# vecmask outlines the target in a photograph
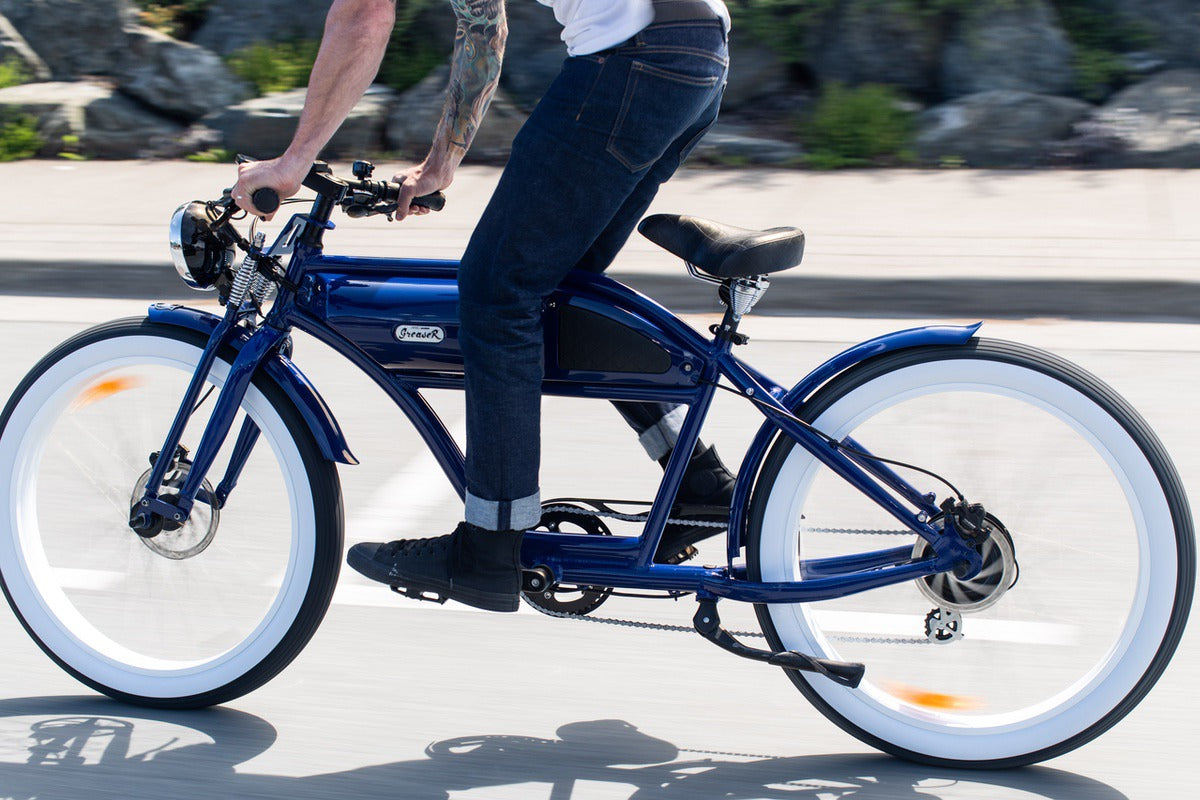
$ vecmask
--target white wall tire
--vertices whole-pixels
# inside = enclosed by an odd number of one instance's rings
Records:
[[[175,562],[145,546],[120,518],[149,450],[157,450],[185,385],[203,349],[204,337],[190,331],[135,319],[102,325],[72,338],[41,361],[19,387],[0,418],[0,488],[6,501],[0,514],[0,574],[9,603],[33,639],[64,669],[96,690],[126,701],[162,707],[199,707],[227,701],[260,686],[290,662],[313,634],[332,597],[341,555],[340,491],[334,466],[324,461],[303,420],[280,388],[264,378],[253,382],[242,407],[263,431],[245,474],[222,514],[213,544],[195,556]],[[212,383],[219,388],[228,372],[228,352],[214,366]],[[203,424],[199,414],[184,436],[193,450]],[[221,456],[208,477],[214,485],[224,472]],[[241,422],[230,433],[229,449]]]
[[[804,418],[835,437],[852,436],[874,453],[934,468],[1004,521],[1015,540],[1021,578],[993,609],[965,614],[963,643],[923,646],[919,615],[932,604],[911,583],[820,604],[759,606],[758,616],[772,645],[834,659],[863,661],[868,668],[862,687],[853,691],[816,676],[788,673],[802,693],[839,726],[871,745],[905,758],[948,766],[1003,767],[1031,763],[1066,752],[1097,736],[1124,716],[1150,689],[1172,654],[1186,622],[1194,580],[1194,545],[1190,513],[1177,475],[1161,446],[1140,417],[1106,386],[1072,365],[1028,347],[975,340],[966,347],[919,348],[885,355],[847,371],[821,390],[803,409]],[[869,550],[904,543],[875,534],[851,536],[829,524],[839,515],[870,531],[899,525],[852,504],[810,455],[782,436],[767,458],[752,501],[747,557],[751,577],[768,581],[802,580],[803,560],[842,554],[846,546]],[[922,478],[918,488],[946,490]]]

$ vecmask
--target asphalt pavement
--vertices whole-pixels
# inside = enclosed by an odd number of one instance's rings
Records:
[[[1200,321],[1200,172],[1183,170],[1073,171],[875,170],[828,173],[775,170],[685,169],[664,187],[650,212],[692,214],[751,229],[790,225],[806,230],[808,251],[801,267],[776,276],[757,313],[781,315],[926,316]],[[27,162],[0,165],[0,181],[11,189],[0,198],[0,295],[163,298],[192,296],[167,266],[166,226],[174,207],[188,200],[213,198],[234,181],[233,166],[179,162]],[[459,258],[499,175],[496,168],[467,166],[448,190],[447,210],[392,226],[380,219],[335,219],[339,229],[326,240],[330,252],[403,257]],[[682,313],[714,310],[712,288],[687,278],[679,261],[636,234],[609,271]],[[533,217],[554,213],[554,197],[527,211]]]

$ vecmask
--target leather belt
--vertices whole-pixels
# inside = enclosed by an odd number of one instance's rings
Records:
[[[721,18],[714,9],[704,0],[653,0],[654,18],[653,24],[701,20],[717,20]]]

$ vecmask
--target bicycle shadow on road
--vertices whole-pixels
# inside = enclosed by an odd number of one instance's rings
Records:
[[[504,789],[504,795],[563,800],[599,795],[637,800],[722,800],[811,797],[869,800],[962,796],[964,789],[977,796],[1101,800],[1127,800],[1126,796],[1101,782],[1060,770],[1043,767],[987,772],[950,770],[914,765],[877,755],[771,757],[686,751],[620,720],[581,721],[561,725],[554,739],[493,734],[458,737],[429,744],[423,758],[302,777],[236,772],[235,767],[271,749],[278,736],[273,726],[257,716],[230,709],[178,712],[138,708],[95,697],[53,697],[0,700],[0,796],[22,800],[76,800],[80,798],[281,798],[338,797],[442,800],[461,793]]]

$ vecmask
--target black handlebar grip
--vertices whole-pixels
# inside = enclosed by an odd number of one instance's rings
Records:
[[[446,196],[439,191],[422,196],[413,199],[412,205],[425,208],[435,212],[440,211],[444,208],[446,201]]]
[[[254,191],[251,198],[254,205],[258,210],[264,214],[271,214],[278,210],[280,206],[280,198],[277,192],[273,189],[267,187],[263,187]]]

